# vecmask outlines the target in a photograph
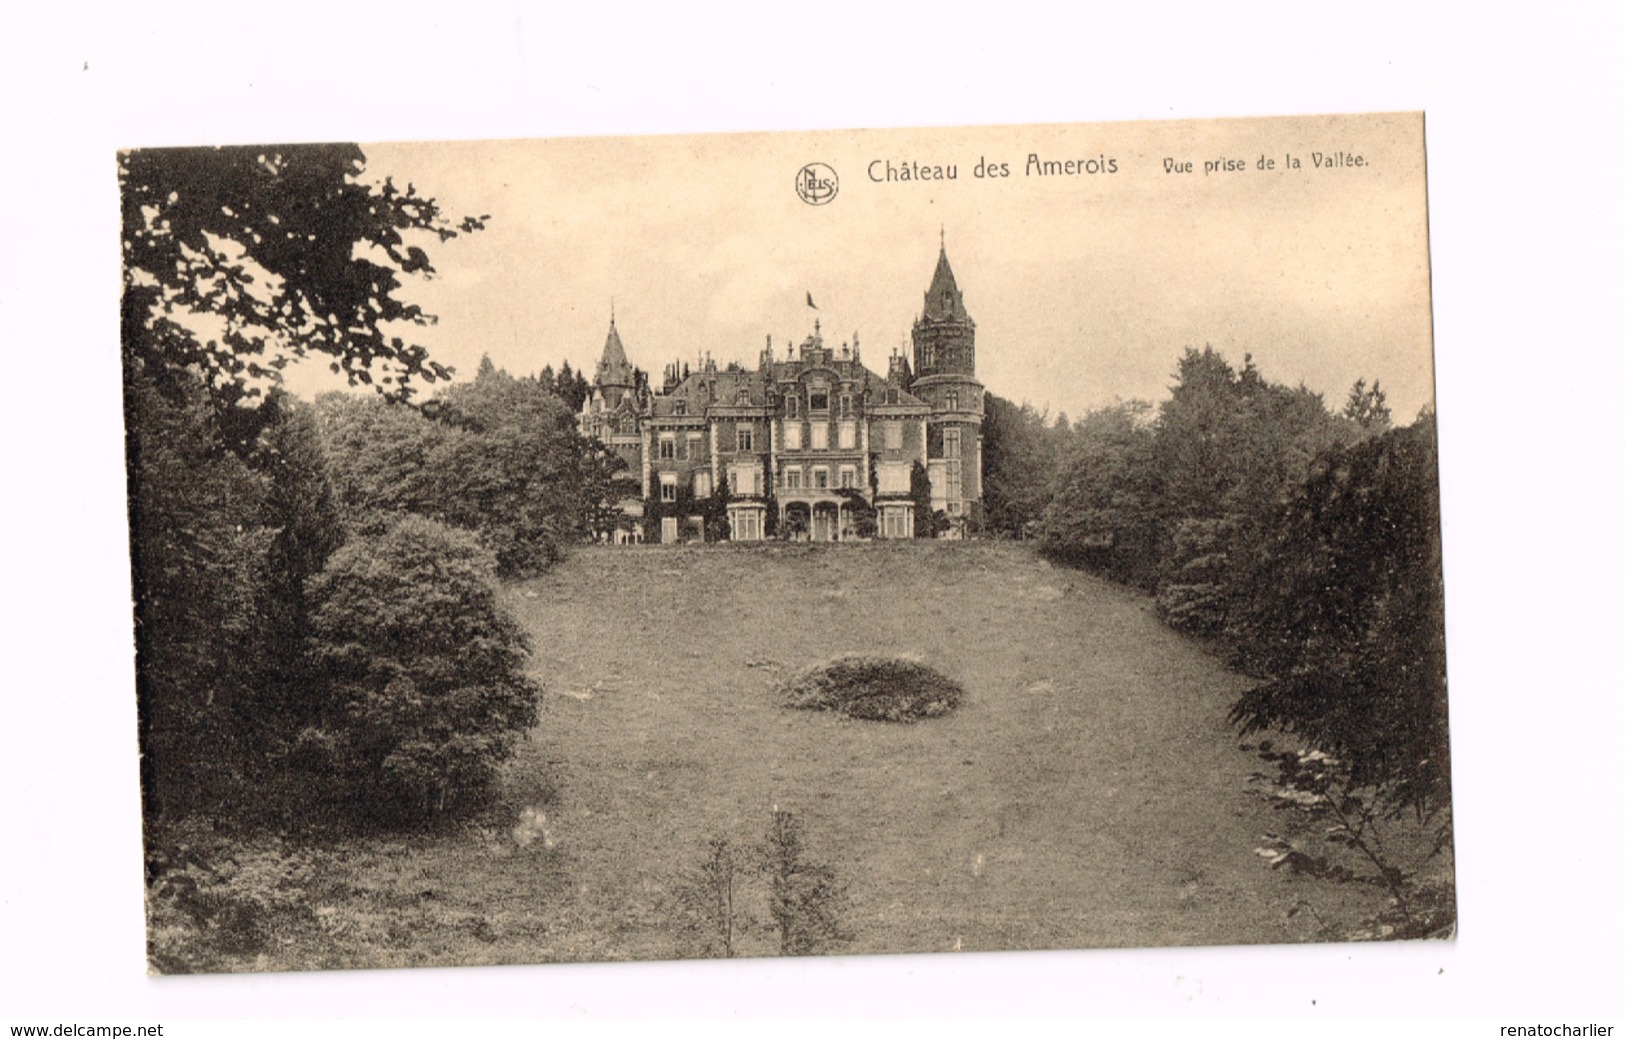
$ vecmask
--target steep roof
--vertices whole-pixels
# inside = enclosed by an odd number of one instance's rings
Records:
[[[808,369],[814,367],[832,369],[840,378],[852,380],[860,391],[867,390],[873,405],[883,404],[886,389],[897,390],[898,398],[895,405],[930,407],[926,402],[902,389],[860,363],[849,359],[836,359],[815,364],[799,360],[777,360],[767,369],[730,368],[693,371],[668,393],[654,395],[652,399],[652,415],[657,418],[676,418],[676,401],[685,401],[684,418],[702,418],[711,406],[740,406],[761,407],[766,405],[770,387],[784,380],[797,378]],[[707,393],[707,384],[714,386],[713,392]]]
[[[944,244],[942,248],[930,286],[925,295],[924,319],[936,321],[969,321],[969,316],[963,305],[962,297],[947,258]]]
[[[596,372],[596,383],[600,386],[614,386],[629,387],[634,384],[633,370],[617,330],[612,316],[606,342]]]

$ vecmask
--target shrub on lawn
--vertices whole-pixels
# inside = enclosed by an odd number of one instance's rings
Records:
[[[215,833],[208,822],[196,819],[149,833],[147,861],[148,956],[152,971],[165,974],[242,970],[257,955],[292,942],[313,923],[312,885],[331,869],[325,857],[311,851],[291,848],[278,837],[237,837]]]
[[[500,602],[493,556],[470,535],[420,517],[406,514],[380,536],[356,538],[339,550],[312,584],[314,650],[330,692],[327,716],[303,733],[295,750],[304,763],[341,781],[350,800],[377,815],[400,821],[416,821],[481,799],[519,740],[537,721],[541,688],[527,673],[528,639]]]
[[[786,706],[806,709],[835,710],[857,719],[907,722],[944,715],[959,706],[964,690],[955,682],[928,666],[900,658],[847,655],[790,676],[781,687]]]

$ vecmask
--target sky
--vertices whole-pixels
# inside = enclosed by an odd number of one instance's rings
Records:
[[[482,354],[516,375],[568,363],[591,370],[603,347],[612,310],[632,363],[657,374],[671,361],[754,362],[769,335],[779,349],[810,334],[815,317],[834,344],[857,340],[870,367],[884,370],[888,353],[905,346],[943,244],[977,329],[978,375],[999,396],[1073,416],[1120,399],[1162,399],[1181,351],[1210,344],[1238,366],[1249,352],[1269,380],[1307,385],[1338,407],[1355,379],[1380,380],[1397,419],[1405,421],[1434,399],[1422,115],[1412,114],[929,129],[687,135],[365,145],[369,176],[390,176],[436,198],[449,216],[490,215],[486,230],[430,248],[438,274],[401,292],[440,318],[436,327],[412,331],[436,358],[471,376]],[[813,161],[835,169],[839,187],[831,202],[811,206],[796,194],[796,172]],[[318,371],[292,373],[289,385],[306,394],[331,385]],[[888,180],[887,169],[927,167],[955,178]],[[1361,164],[1316,169],[1313,155],[1359,155]],[[1041,173],[1037,162],[1073,162],[1076,172]],[[992,162],[1006,176],[976,176]]]

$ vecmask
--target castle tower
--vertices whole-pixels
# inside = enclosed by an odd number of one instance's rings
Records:
[[[629,361],[618,333],[612,312],[607,339],[595,375],[594,385],[602,394],[605,410],[612,410],[619,405],[623,397],[632,393],[635,383],[634,371]]]
[[[930,286],[925,293],[923,312],[913,325],[914,379],[908,391],[930,404],[932,411],[928,421],[927,465],[932,487],[932,508],[943,510],[961,533],[967,520],[979,519],[982,493],[982,453],[983,385],[975,378],[975,324],[968,313],[947,257],[944,240]]]

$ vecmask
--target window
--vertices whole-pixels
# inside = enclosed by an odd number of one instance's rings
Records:
[[[842,489],[856,489],[856,471],[854,467],[850,466],[843,466],[839,472],[839,487]]]
[[[798,421],[786,423],[784,430],[785,436],[785,450],[790,451],[798,451],[802,449],[802,438],[803,425]]]
[[[821,467],[816,467],[813,471],[813,487],[817,490],[825,490],[829,489],[829,472],[827,468]]]
[[[786,469],[784,474],[785,486],[787,490],[800,490],[802,486],[802,470],[798,467],[792,467]]]
[[[666,502],[675,502],[677,498],[677,476],[673,473],[662,473],[661,478],[661,501]]]
[[[733,540],[746,541],[762,541],[762,513],[754,509],[731,510],[730,516],[731,536]]]
[[[736,395],[736,404],[743,406],[747,406],[751,403],[750,394],[750,389],[746,386],[740,386]]]
[[[686,457],[691,460],[700,460],[703,456],[702,439],[702,435],[698,433],[688,433],[686,441]]]
[[[828,450],[829,428],[827,422],[814,422],[811,427],[811,449],[817,451]]]
[[[687,403],[685,399],[677,399],[674,403],[674,415],[681,417],[686,415],[686,405]]]
[[[746,424],[740,424],[736,430],[736,451],[741,452],[749,452],[754,450],[754,426]]]
[[[852,450],[856,448],[857,433],[856,422],[849,420],[839,422],[838,433],[838,442],[840,450]]]
[[[949,461],[946,467],[946,482],[945,497],[951,502],[955,502],[962,497],[962,463],[955,461]]]
[[[853,400],[851,394],[843,394],[840,398],[840,413],[842,417],[850,416],[852,412],[852,406]]]
[[[699,471],[694,473],[693,482],[694,493],[697,498],[708,498],[712,495],[711,478],[709,472]]]
[[[827,412],[829,408],[829,395],[826,389],[814,389],[809,396],[809,409],[813,412]]]
[[[894,405],[899,403],[899,390],[894,387],[890,387],[886,390],[884,403]]]
[[[674,435],[661,435],[659,442],[659,457],[663,460],[674,460],[676,457],[676,443]]]
[[[884,536],[888,538],[907,538],[912,536],[911,508],[890,507],[883,511],[882,528]]]
[[[787,417],[794,418],[799,417],[799,408],[800,400],[798,396],[790,395],[785,398],[786,410]]]
[[[952,411],[958,410],[959,406],[959,400],[958,391],[954,389],[950,389],[946,391],[945,400],[946,409]]]
[[[893,420],[885,423],[884,434],[885,448],[892,451],[901,450],[903,445],[903,425],[901,421]]]
[[[961,454],[961,431],[956,428],[945,428],[943,432],[943,453],[945,458],[958,458]]]

